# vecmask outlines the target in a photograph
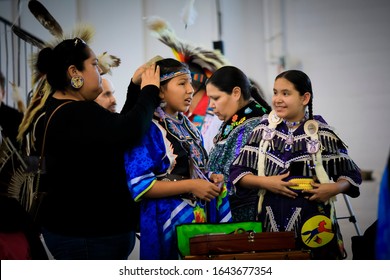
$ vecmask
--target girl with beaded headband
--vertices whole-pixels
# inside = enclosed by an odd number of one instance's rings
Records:
[[[224,55],[218,50],[208,49],[200,46],[196,46],[177,37],[174,31],[164,19],[155,16],[148,18],[147,23],[148,28],[154,32],[151,34],[155,36],[164,44],[171,48],[176,59],[188,65],[191,72],[192,82],[194,89],[194,94],[193,101],[187,112],[183,112],[190,119],[201,132],[204,139],[204,146],[208,152],[213,144],[212,138],[217,134],[217,129],[212,129],[211,123],[217,119],[214,115],[212,110],[209,106],[209,99],[206,92],[206,81],[216,70],[225,65],[230,65],[230,63]]]
[[[153,112],[160,102],[159,93],[160,78],[158,67],[143,65],[137,69],[130,83],[125,104],[120,114],[105,109],[94,101],[102,91],[101,78],[102,71],[98,64],[98,58],[82,38],[76,37],[69,39],[63,39],[56,45],[45,47],[40,51],[34,64],[36,70],[48,89],[43,109],[46,113],[42,120],[42,129],[38,131],[39,138],[46,140],[43,145],[46,171],[41,178],[39,188],[47,192],[40,217],[40,224],[47,247],[55,259],[127,259],[135,244],[135,232],[138,220],[136,208],[127,187],[123,156],[125,151],[138,143],[149,127]],[[118,224],[118,220],[128,221]]]
[[[168,58],[155,63],[160,67],[160,96],[163,101],[162,105],[156,109],[149,131],[138,146],[125,153],[125,164],[128,186],[134,199],[141,203],[141,215],[140,230],[141,234],[140,259],[179,259],[175,227],[180,224],[187,223],[222,222],[230,221],[231,217],[227,194],[222,175],[207,172],[205,167],[207,160],[207,154],[203,147],[202,136],[196,128],[183,113],[187,110],[191,103],[194,90],[191,84],[191,76],[188,66],[174,59]]]
[[[263,224],[264,231],[294,231],[297,238],[297,244],[299,248],[311,250],[313,259],[340,259],[346,257],[341,234],[336,217],[334,205],[335,196],[340,192],[356,198],[360,193],[358,187],[362,181],[359,168],[348,155],[347,147],[320,115],[313,115],[312,105],[313,93],[310,78],[304,72],[297,70],[289,70],[277,75],[274,84],[274,94],[272,100],[273,111],[263,119],[250,136],[248,141],[232,164],[229,178],[237,188],[259,189],[258,205],[258,218]]]

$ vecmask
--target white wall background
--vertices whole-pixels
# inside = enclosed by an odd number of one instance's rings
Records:
[[[270,102],[274,77],[280,69],[279,58],[284,56],[287,68],[298,68],[306,72],[312,79],[314,94],[314,112],[323,116],[349,146],[350,155],[362,169],[374,170],[375,182],[363,182],[361,196],[352,202],[362,229],[368,227],[376,218],[378,185],[390,148],[389,141],[390,67],[390,1],[382,0],[219,0],[222,19],[222,34],[218,34],[217,1],[195,0],[195,7],[198,14],[195,24],[185,29],[179,14],[187,2],[183,0],[68,0],[40,0],[58,21],[66,32],[70,32],[77,22],[91,23],[96,29],[96,34],[91,45],[97,54],[106,51],[122,58],[122,65],[113,71],[112,79],[116,86],[116,93],[120,108],[123,103],[128,83],[136,68],[150,58],[157,54],[167,57],[173,57],[171,50],[154,38],[146,28],[144,17],[156,15],[167,20],[180,38],[208,48],[213,48],[212,41],[223,40],[225,54],[232,64],[240,68],[261,85]],[[49,32],[43,28],[28,10],[27,1],[0,0],[0,15],[14,23],[19,19],[22,28],[47,41],[52,38]],[[350,223],[346,222],[342,227],[346,241],[356,233]]]

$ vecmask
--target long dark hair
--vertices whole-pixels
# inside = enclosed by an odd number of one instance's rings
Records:
[[[246,75],[239,68],[232,66],[223,66],[213,73],[213,75],[207,80],[206,85],[211,84],[220,90],[230,95],[232,92],[234,87],[240,87],[242,95],[244,100],[248,101],[251,97],[267,110],[266,114],[272,110],[270,106],[262,97],[258,88],[252,84]]]
[[[299,93],[302,97],[306,92],[308,92],[312,95],[308,104],[309,115],[309,119],[313,119],[313,101],[312,103],[313,98],[313,94],[311,81],[307,74],[299,70],[288,70],[283,72],[276,76],[275,81],[280,78],[284,78],[293,84],[295,88]]]
[[[80,71],[84,70],[84,61],[90,57],[90,50],[87,44],[82,40],[78,38],[73,39],[66,39],[53,48],[47,47],[41,50],[39,53],[36,67],[41,74],[46,74],[47,80],[53,90],[65,90],[70,84],[70,79],[67,74],[67,70],[70,65],[74,65]]]

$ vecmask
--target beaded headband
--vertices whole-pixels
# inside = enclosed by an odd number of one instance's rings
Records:
[[[160,77],[160,82],[171,79],[177,76],[185,74],[191,75],[191,72],[187,69],[182,69],[180,70],[179,70],[175,72],[168,73],[161,76]]]

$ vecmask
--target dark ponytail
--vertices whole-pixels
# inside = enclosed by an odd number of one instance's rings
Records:
[[[89,48],[85,42],[77,37],[73,39],[66,39],[60,43],[53,49],[48,47],[43,49],[39,52],[37,61],[35,66],[41,74],[46,74],[47,80],[53,90],[65,90],[70,84],[70,79],[67,73],[69,66],[74,65],[80,71],[84,70],[84,61],[89,58],[90,54]]]
[[[265,110],[263,110],[265,114],[266,113],[267,114],[272,111],[272,109],[270,105],[264,100],[262,95],[258,87],[253,85],[251,85],[250,88],[250,93],[253,99],[261,105]]]

